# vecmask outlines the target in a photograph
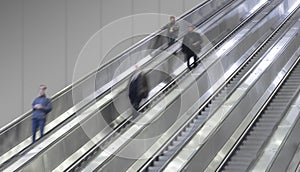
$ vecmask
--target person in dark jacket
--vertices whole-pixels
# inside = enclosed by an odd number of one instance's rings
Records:
[[[45,85],[40,85],[39,90],[39,97],[35,98],[35,99],[32,104],[33,111],[32,120],[32,131],[33,137],[32,135],[33,144],[36,140],[36,133],[38,127],[40,130],[40,138],[43,137],[44,133],[44,128],[47,114],[52,110],[52,106],[51,101],[47,98],[45,93],[47,88]]]
[[[194,67],[194,69],[197,65],[197,55],[201,50],[201,46],[202,40],[200,34],[194,31],[194,25],[193,27],[192,25],[188,27],[188,32],[184,37],[182,45],[182,52],[185,54],[187,62],[187,65],[190,70]],[[194,58],[194,62],[191,66],[189,61],[192,56]]]
[[[167,35],[166,35],[168,39],[168,46],[172,46],[170,45],[174,44],[175,41],[178,36],[179,30],[179,26],[176,21],[174,16],[170,16],[170,21],[167,25],[162,28],[162,30],[167,30]]]
[[[132,105],[134,109],[133,117],[135,118],[138,114],[138,110],[140,103],[141,102],[143,98],[147,98],[148,96],[149,91],[147,78],[145,74],[141,71],[139,67],[136,66],[136,70],[132,76],[130,80],[129,87],[129,98]]]

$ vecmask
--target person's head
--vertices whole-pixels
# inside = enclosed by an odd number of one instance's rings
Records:
[[[175,16],[170,16],[170,20],[171,22],[175,22]]]
[[[193,25],[189,25],[188,28],[189,33],[190,32],[194,31],[194,26]]]
[[[45,85],[40,85],[39,89],[39,93],[41,97],[42,96],[46,94],[46,92],[47,86]]]

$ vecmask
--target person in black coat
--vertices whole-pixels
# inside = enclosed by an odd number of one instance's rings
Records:
[[[143,98],[147,98],[148,96],[149,90],[147,78],[145,74],[141,71],[139,67],[136,67],[136,70],[132,76],[130,80],[129,87],[129,98],[132,105],[135,111],[134,116],[135,117],[137,116],[137,112],[139,108],[141,102]]]
[[[182,51],[185,55],[187,61],[187,65],[190,70],[194,67],[194,69],[197,65],[197,55],[201,50],[201,46],[202,40],[200,34],[194,31],[194,25],[193,27],[192,25],[188,27],[188,32],[184,37],[182,44]],[[191,65],[189,61],[192,56],[194,59],[194,63]]]

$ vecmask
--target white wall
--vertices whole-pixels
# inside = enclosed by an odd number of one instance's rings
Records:
[[[38,86],[42,83],[48,85],[48,95],[51,96],[72,82],[73,73],[77,58],[82,48],[92,35],[111,22],[130,15],[145,13],[157,13],[172,14],[178,16],[198,4],[204,0],[97,0],[0,0],[0,79],[1,83],[0,92],[0,104],[1,114],[0,127],[6,124],[30,109],[31,102],[37,95]],[[122,32],[118,28],[109,31],[117,33],[113,35],[104,35],[103,39],[99,40],[100,51],[97,55],[102,56],[108,52],[122,36],[130,34],[134,36],[142,27],[146,27],[148,32],[154,31],[168,21],[167,17],[152,23],[148,26],[142,26],[138,23],[143,22],[141,17],[133,17],[129,22],[125,22],[121,24]],[[118,47],[109,53],[111,58],[142,38],[143,37],[137,37],[122,41]],[[94,70],[97,65],[92,62],[85,62],[85,73]]]

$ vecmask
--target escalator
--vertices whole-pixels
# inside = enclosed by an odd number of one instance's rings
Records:
[[[30,171],[37,169],[45,169],[55,171],[87,171],[96,170],[107,171],[112,170],[157,171],[163,169],[176,156],[186,143],[226,100],[263,60],[262,56],[281,35],[277,32],[283,27],[288,27],[288,18],[293,15],[282,14],[282,8],[291,5],[287,2],[259,0],[255,1],[245,0],[220,2],[216,0],[208,0],[179,19],[195,24],[212,43],[204,46],[200,56],[201,65],[195,71],[189,72],[182,61],[175,61],[172,52],[179,52],[178,58],[183,58],[180,51],[180,41],[185,32],[183,32],[175,44],[170,47],[161,44],[161,49],[150,52],[144,59],[137,59],[134,63],[140,64],[148,76],[153,94],[145,101],[140,109],[141,114],[137,119],[132,119],[130,106],[127,95],[128,78],[135,69],[131,63],[120,77],[110,79],[96,86],[99,90],[78,102],[75,106],[69,105],[63,110],[55,112],[56,119],[49,120],[49,124],[55,121],[55,125],[48,125],[53,128],[47,130],[48,135],[35,145],[29,145],[30,137],[29,133],[24,135],[23,140],[19,140],[17,149],[15,144],[0,156],[0,169],[4,171],[13,171],[17,170]],[[168,137],[154,148],[146,144],[136,148],[137,157],[130,160],[124,160],[118,154],[124,155],[135,146],[134,139],[142,139],[154,133],[165,131]],[[19,119],[0,133],[0,137],[16,131],[15,126],[28,124],[29,113],[23,119]],[[106,67],[92,74],[87,78],[101,78],[101,72],[106,73],[116,68],[121,61],[108,63]],[[141,51],[156,37],[152,35],[143,42],[140,48],[135,47],[133,51]],[[171,63],[174,69],[165,74],[157,75],[160,70]],[[187,100],[184,113],[178,113],[178,106],[182,100]],[[83,90],[85,85],[89,81],[80,81],[78,90]],[[136,158],[146,153],[151,156],[140,160]],[[219,28],[227,23],[231,23],[225,31]],[[196,96],[192,93],[194,89],[199,90]],[[155,145],[159,139],[150,142]],[[126,58],[130,58],[129,53],[125,54]],[[204,16],[200,15],[202,11],[206,12]],[[21,124],[26,118],[27,124]],[[65,99],[58,99],[57,104]],[[203,85],[199,86],[199,83],[210,83]],[[241,12],[245,7],[249,10]],[[288,90],[294,88],[287,85]],[[179,115],[171,117],[175,112]],[[261,120],[266,123],[271,120]],[[71,93],[68,87],[66,92]],[[293,10],[287,13],[292,14]],[[174,129],[168,133],[169,129]]]
[[[111,154],[115,154],[116,149],[120,149],[119,146],[121,144],[122,144],[121,142],[117,143],[118,139],[116,142],[111,144],[110,147],[104,152],[110,152],[109,155],[101,154],[93,161],[92,160],[91,165],[87,165],[89,166],[85,169],[86,171],[98,169],[96,170],[105,170],[103,171],[110,169],[118,169],[123,168],[121,169],[127,168],[124,164],[124,161],[128,161],[126,162],[129,163],[128,160],[123,160],[123,164],[121,159],[122,158],[116,157],[112,158],[114,160],[109,160],[111,157],[110,156]],[[154,125],[152,126],[142,130],[141,132],[145,132],[144,135],[147,132],[150,132],[152,128],[153,130]],[[131,146],[126,146],[129,147],[123,150],[128,153],[130,147],[133,148],[131,147],[135,144],[133,142]],[[104,161],[104,157],[108,157],[107,158],[109,162],[107,165],[103,165],[108,162]],[[119,164],[120,167],[114,167],[113,164]],[[143,134],[138,134],[139,136],[137,137],[142,137],[142,135]],[[132,135],[134,134],[132,133],[128,133],[128,136],[131,134]],[[164,118],[165,123],[163,124],[166,124],[167,123],[165,119]],[[126,138],[128,138],[127,136],[123,136]],[[92,167],[94,165],[97,167]],[[134,169],[132,170],[136,170],[138,169]],[[125,144],[127,144],[128,143],[123,143]],[[280,5],[283,6],[283,5],[284,4]],[[276,8],[279,9],[281,8]],[[147,115],[146,113],[145,116]],[[151,128],[151,129],[147,129],[150,128]],[[138,136],[133,136],[136,137]],[[139,125],[138,127],[140,127]],[[125,133],[124,135],[126,135]],[[120,139],[119,141],[121,141]],[[118,145],[116,144],[120,144]],[[172,121],[171,122],[172,124]],[[125,151],[126,150],[128,151]],[[127,166],[128,164],[126,165]]]
[[[232,105],[231,98],[228,99],[223,106],[224,107],[219,107],[220,116],[224,114],[224,110],[228,112],[228,107],[234,106],[235,110],[231,110],[231,116],[228,116],[227,122],[224,121],[218,125],[220,120],[214,119],[210,119],[204,123],[204,127],[195,134],[191,140],[185,140],[186,146],[182,147],[168,163],[165,167],[165,171],[187,170],[214,171],[219,166],[215,163],[224,159],[225,150],[228,150],[228,146],[233,142],[231,141],[237,137],[232,135],[231,139],[229,133],[235,130],[234,126],[238,124],[245,125],[239,121],[246,117],[245,116],[248,112],[249,107],[255,102],[254,97],[258,96],[255,90],[252,90],[252,95],[249,93],[245,94],[250,96],[244,98],[242,102],[236,105]],[[299,44],[295,42],[290,42],[289,48],[283,46],[282,42],[286,41],[287,39],[291,39],[292,35],[296,33],[297,25],[292,25],[297,21],[298,17],[298,13],[295,14],[286,22],[288,27],[284,29],[289,29],[284,37],[280,38],[273,50],[269,50],[269,58],[275,56],[278,51],[278,47],[282,47],[286,48],[285,52],[289,52],[288,54],[293,54],[295,51],[293,46]],[[235,91],[236,93],[244,91],[245,85]],[[263,91],[263,85],[259,85],[257,82],[257,87],[259,87],[259,91]],[[235,93],[230,97],[234,96],[236,98],[232,99],[236,101],[238,100]],[[283,58],[290,58],[284,52]],[[211,129],[212,125],[217,127],[215,131]],[[158,170],[156,169],[153,162],[151,169]],[[158,158],[154,160],[157,161],[164,158]],[[257,75],[257,72],[255,72],[250,75]],[[210,130],[214,133],[207,134]],[[270,43],[277,39],[271,39]],[[265,82],[261,81],[264,84],[269,81],[265,80]],[[292,58],[294,59],[298,58],[298,56]],[[248,117],[252,113],[249,112]],[[248,108],[247,106],[246,102],[248,102]],[[290,50],[291,47],[294,50]],[[227,140],[227,142],[224,146],[224,144]],[[272,72],[275,74],[275,71]],[[206,124],[207,128],[205,129]],[[264,75],[268,75],[267,73]],[[281,35],[282,33],[278,34]],[[217,113],[218,111],[214,112]],[[218,149],[223,148],[220,150]],[[154,164],[157,165],[158,163]]]
[[[288,77],[264,110],[259,116],[249,129],[248,131],[235,149],[235,150],[221,169],[221,171],[247,171],[252,162],[256,159],[259,152],[281,119],[284,114],[286,113],[287,109],[299,90],[300,78],[299,71],[300,73],[300,67],[299,63],[292,71]]]
[[[67,122],[63,122],[67,124],[68,124],[68,125],[64,125],[63,127],[59,128],[56,130],[54,130],[54,133],[50,135],[41,142],[41,145],[45,146],[46,149],[47,145],[43,145],[43,142],[48,142],[50,147],[52,145],[53,145],[54,137],[58,138],[59,137],[61,136],[57,136],[55,135],[59,132],[62,137],[65,134],[61,133],[62,128],[63,129],[65,129],[69,127],[72,131],[74,128],[68,126],[70,124],[74,123],[75,119],[83,116],[78,115],[80,114],[84,114],[86,118],[87,116],[88,118],[88,114],[86,114],[86,112],[93,111],[93,113],[97,112],[97,110],[94,106],[99,107],[99,105],[100,104],[96,103],[95,104],[88,107],[82,110],[82,112],[73,112],[71,113],[74,114],[76,113],[76,117],[74,118],[69,119]],[[101,101],[101,97],[105,99],[108,103],[107,97],[110,97],[106,95],[105,95],[98,98],[98,103],[100,99]],[[114,123],[119,120],[118,115],[113,122]],[[154,64],[158,64],[161,62],[158,60],[154,62]],[[30,151],[34,151],[35,150],[30,150],[26,152],[23,154],[30,153]],[[113,92],[113,95],[117,95],[117,93],[115,92]],[[220,6],[224,6],[224,4],[219,4]],[[37,146],[38,149],[41,149],[41,147]],[[123,87],[124,88],[120,90],[124,90],[125,87]],[[67,115],[70,115],[70,113],[67,113]],[[49,140],[52,140],[50,143]],[[123,96],[125,92],[126,93],[125,91],[123,94]],[[109,98],[112,100],[114,99]],[[23,155],[22,153],[21,158]],[[207,6],[206,4],[205,8]],[[92,101],[93,103],[95,102],[93,101]],[[64,117],[63,117],[63,118],[67,119]],[[173,48],[175,47],[170,47]],[[236,4],[238,4],[237,2]],[[122,85],[124,86],[124,84]],[[61,121],[63,121],[62,119]]]

